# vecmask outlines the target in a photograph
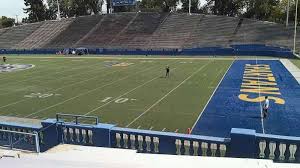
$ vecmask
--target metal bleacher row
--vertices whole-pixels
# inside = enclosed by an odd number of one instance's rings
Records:
[[[211,47],[226,47],[233,44],[267,44],[279,46],[291,47],[293,31],[292,27],[287,28],[280,24],[274,23],[234,17],[221,16],[197,14],[190,15],[181,13],[120,13],[101,15],[85,16],[74,18],[69,18],[58,21],[47,21],[19,26],[5,29],[0,29],[0,49],[59,49],[75,47],[98,48],[113,48],[136,49],[177,49],[188,48]]]

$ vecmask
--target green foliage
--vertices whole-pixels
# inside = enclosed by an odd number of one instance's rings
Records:
[[[46,18],[47,20],[46,10],[47,10],[45,5],[44,5],[42,0],[24,0],[25,6],[28,7],[24,9],[25,13],[29,14],[27,15],[29,16],[22,21],[33,23],[31,22],[35,22],[44,21]]]
[[[176,7],[178,1],[179,3],[179,0],[178,0],[143,0],[140,5],[141,10],[144,11],[153,11],[166,12],[170,12],[172,8]]]
[[[199,13],[200,7],[200,1],[198,0],[191,0],[191,12],[194,13]],[[182,4],[182,11],[185,12],[189,12],[189,0],[181,0]]]
[[[102,1],[96,0],[59,0],[61,15],[63,17],[71,17],[76,16],[89,15],[93,13],[96,14],[100,12],[101,12],[101,7],[103,3],[103,0]],[[48,0],[47,2],[49,7],[48,12],[51,18],[56,18],[57,10],[57,5],[56,0]]]
[[[15,22],[15,19],[6,17],[4,16],[3,15],[0,19],[0,28],[3,28],[10,27],[14,26]]]

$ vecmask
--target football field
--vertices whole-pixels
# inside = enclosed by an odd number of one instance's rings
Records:
[[[229,58],[225,59],[178,59],[165,58],[161,59],[153,58],[126,58],[122,59],[114,58],[66,58],[44,57],[24,57],[10,56],[8,60],[7,64],[31,64],[35,67],[25,70],[10,72],[4,72],[0,73],[0,115],[40,119],[55,118],[55,113],[80,114],[78,115],[99,116],[100,122],[115,124],[118,126],[125,127],[163,131],[176,131],[185,133],[187,128],[191,128],[207,103],[215,89],[233,61],[234,60]],[[171,72],[169,78],[165,78],[165,66],[170,66]]]

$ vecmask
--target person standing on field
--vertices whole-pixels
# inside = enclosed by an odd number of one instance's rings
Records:
[[[170,71],[170,69],[168,65],[166,68],[166,77],[165,75],[166,78],[169,77]]]
[[[263,118],[266,118],[268,114],[269,105],[269,101],[268,96],[265,96],[265,99],[263,107]]]

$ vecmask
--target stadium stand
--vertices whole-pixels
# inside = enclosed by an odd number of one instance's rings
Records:
[[[150,43],[150,48],[180,48],[187,42],[191,35],[196,29],[203,15],[191,15],[191,16],[187,14],[178,14],[174,13],[169,16],[166,20],[154,34]]]
[[[5,33],[8,29],[9,28],[2,28],[4,29],[0,29],[0,37],[1,35],[1,34]]]
[[[153,34],[159,26],[165,19],[168,15],[165,13],[139,13],[138,15],[126,29],[115,38],[111,41],[110,45],[115,48],[135,48],[133,49],[141,48],[145,48],[145,47],[149,42]]]
[[[207,47],[224,46],[228,46],[230,39],[232,36],[239,22],[239,18],[223,16],[207,15],[205,15],[198,26],[197,27],[195,31],[191,36],[188,43],[183,47],[188,48]]]
[[[91,16],[87,16],[77,17],[60,35],[55,38],[48,44],[47,44],[42,48],[56,48],[60,49],[63,48],[71,47],[88,33],[102,18],[102,16],[100,15],[95,15]]]
[[[233,39],[233,43],[244,43],[242,44],[249,43],[256,43],[267,44],[265,43],[272,44],[288,44],[292,43],[292,41],[288,41],[288,43],[286,43],[288,39],[292,40],[292,34],[293,30],[291,29],[285,28],[284,25],[279,24],[271,22],[262,21],[246,19],[243,19],[243,21],[241,27]]]
[[[5,32],[1,34],[0,39],[0,47],[1,49],[5,49],[16,48],[16,44],[17,44],[33,33],[36,30],[44,23],[42,22],[38,22],[40,23],[28,24],[24,25],[10,28],[5,31]]]
[[[106,48],[110,47],[108,45],[122,30],[126,28],[128,24],[130,24],[133,19],[137,14],[135,13],[124,13],[120,14],[113,14],[104,16],[104,17],[101,22],[98,23],[90,33],[89,33],[82,39],[78,42],[76,44],[77,47],[85,47],[94,48],[98,47],[102,48]]]
[[[9,28],[0,29],[0,49],[59,49],[76,47],[114,49],[142,49],[146,50],[151,49],[188,49],[208,47],[227,47],[238,44],[262,44],[292,48],[293,44],[293,25],[287,28],[281,24],[233,17],[195,14],[190,15],[177,13],[119,13],[103,15],[85,16],[74,18],[64,19],[60,21],[48,21]],[[297,41],[300,41],[298,36]]]
[[[63,31],[72,23],[74,19],[72,18],[68,18],[70,19],[65,19],[58,21],[47,21],[39,28],[33,33],[26,38],[18,44],[17,44],[16,48],[19,49],[29,49],[40,48],[50,41],[56,37]]]

